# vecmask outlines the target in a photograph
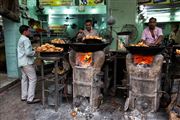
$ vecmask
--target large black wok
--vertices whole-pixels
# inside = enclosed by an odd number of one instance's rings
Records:
[[[62,44],[54,43],[50,43],[57,47],[60,47],[64,49],[64,52],[67,52],[69,49],[70,44],[68,43]]]
[[[125,46],[128,51],[133,54],[137,54],[148,55],[154,55],[159,54],[163,51],[165,47],[160,46],[156,46],[142,47],[138,46],[140,47],[134,46]]]
[[[178,45],[173,45],[173,52],[176,52],[176,49],[180,49],[180,44]]]
[[[64,55],[64,52],[40,52],[40,56],[43,57],[59,57]]]
[[[97,51],[102,50],[107,46],[110,44],[108,43],[100,43],[92,44],[78,43],[73,43],[69,45],[71,46],[70,47],[77,52],[93,52]]]
[[[86,39],[82,41],[83,43],[90,44],[103,43],[103,41],[102,40],[94,39]]]

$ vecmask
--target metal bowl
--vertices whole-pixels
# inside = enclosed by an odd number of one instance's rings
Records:
[[[148,55],[154,55],[159,54],[163,51],[165,47],[156,46],[144,47],[130,46],[125,46],[128,51],[133,54],[137,54]]]
[[[43,57],[59,57],[64,55],[64,53],[62,52],[40,52],[40,56]]]
[[[103,43],[103,41],[98,39],[86,39],[81,42],[88,44],[92,44]]]

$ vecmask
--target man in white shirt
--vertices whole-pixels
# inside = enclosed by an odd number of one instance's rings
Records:
[[[163,36],[162,29],[156,26],[157,25],[156,18],[153,18],[153,17],[149,19],[148,27],[144,29],[143,33],[142,34],[141,41],[142,41],[149,46],[160,45],[163,39]]]
[[[35,90],[37,79],[37,78],[34,66],[33,67],[35,51],[32,50],[32,47],[31,42],[28,37],[30,35],[29,26],[23,25],[21,25],[19,29],[19,31],[21,34],[21,36],[18,42],[17,48],[18,60],[18,65],[20,68],[22,74],[21,83],[21,101],[27,101],[28,104],[31,104],[36,103],[41,101],[39,99],[35,99]]]

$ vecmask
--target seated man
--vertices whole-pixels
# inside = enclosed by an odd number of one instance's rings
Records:
[[[176,44],[180,44],[180,35],[179,24],[174,24],[170,27],[172,27],[172,31],[169,36],[169,40],[171,40]]]
[[[143,41],[146,45],[151,46],[160,45],[163,39],[163,35],[162,30],[161,28],[155,26],[157,25],[156,18],[153,18],[153,17],[149,19],[148,27],[144,29],[143,33],[142,34],[141,41]]]

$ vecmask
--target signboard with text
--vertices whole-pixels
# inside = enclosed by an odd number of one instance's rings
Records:
[[[74,4],[73,1],[74,0],[39,0],[40,4],[40,5],[45,6],[69,6]]]
[[[79,0],[79,5],[87,5],[91,6],[104,5],[104,0]]]

